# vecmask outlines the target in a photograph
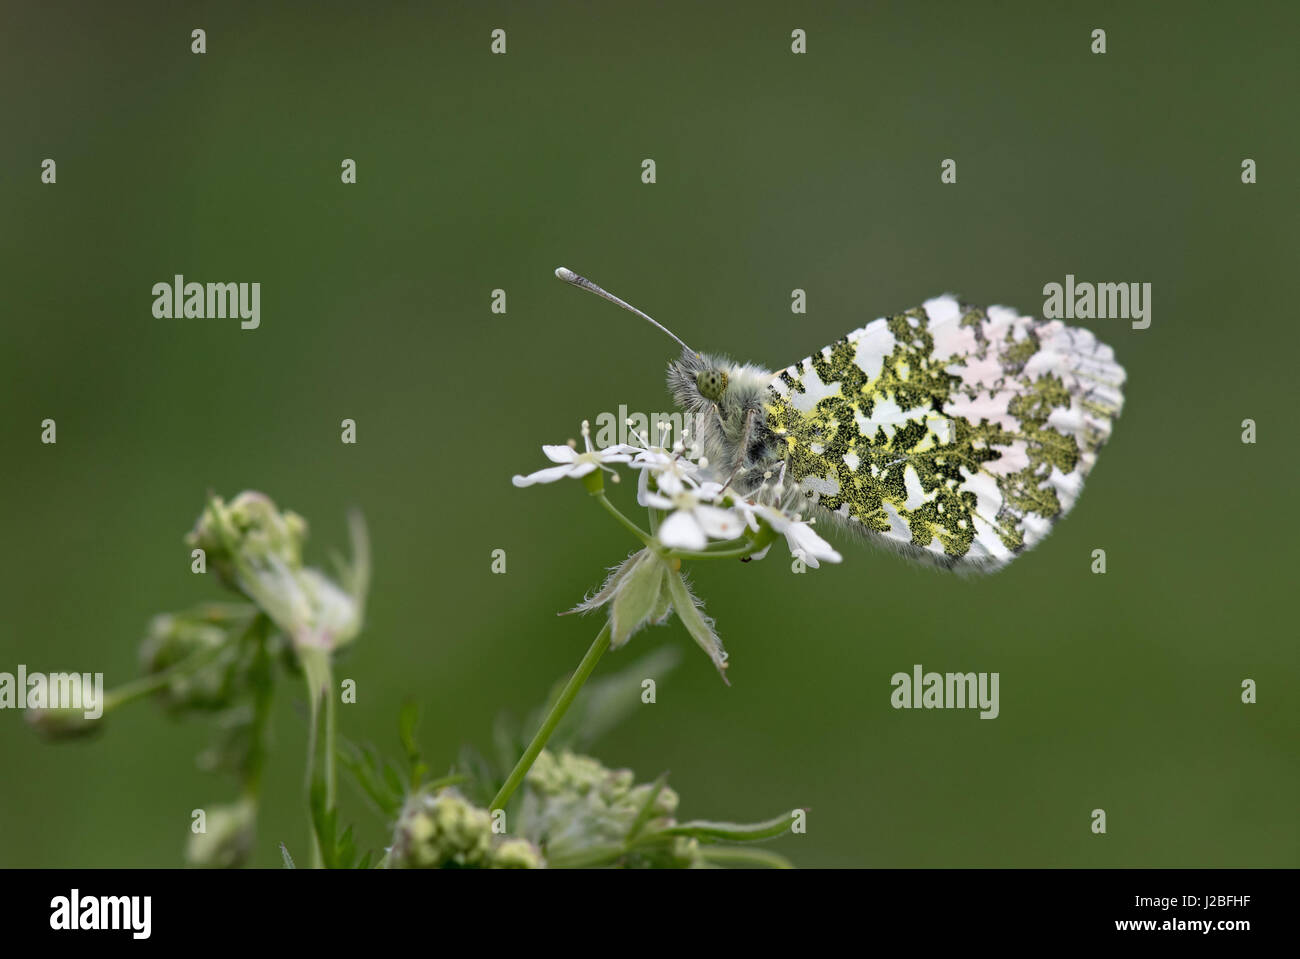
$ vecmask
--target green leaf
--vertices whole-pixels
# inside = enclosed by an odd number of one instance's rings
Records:
[[[628,853],[628,847],[623,843],[604,843],[589,845],[566,857],[561,855],[551,855],[547,861],[550,868],[574,869],[581,868],[598,868],[613,865]]]
[[[612,628],[610,648],[616,649],[623,645],[641,628],[647,623],[662,605],[661,597],[665,589],[665,577],[668,571],[667,564],[656,554],[647,549],[637,554],[631,561],[632,565],[618,585],[613,598],[610,613]]]
[[[338,834],[338,809],[327,808],[325,784],[318,776],[313,783],[310,792],[310,803],[313,827],[321,854],[321,861],[325,868],[332,869],[356,868],[359,862],[353,836],[353,828],[350,824],[342,834]]]
[[[371,579],[371,554],[367,526],[361,513],[357,510],[351,510],[348,515],[349,536],[352,550],[352,562],[344,567],[340,564],[341,584],[357,604],[359,617],[364,617],[364,610]]]
[[[700,857],[710,865],[721,867],[789,869],[794,868],[790,860],[766,849],[745,847],[705,846],[700,849]]]
[[[405,784],[399,771],[390,763],[385,763],[383,767],[383,774],[385,783],[394,794],[401,795],[405,792]]]
[[[418,702],[412,700],[408,700],[402,704],[399,716],[399,734],[400,740],[410,762],[413,766],[417,762],[420,756],[420,751],[414,737],[415,730],[420,716],[420,708]]]
[[[295,869],[296,866],[284,842],[280,842],[279,846],[282,856],[284,868],[291,869]]]
[[[573,608],[559,615],[566,615],[579,612],[588,612],[607,604],[615,594],[619,585],[625,576],[630,572],[645,550],[640,550],[631,554],[617,567],[611,570],[606,579],[598,591],[589,597],[585,598]]]
[[[310,788],[309,801],[313,828],[321,855],[321,860],[325,868],[336,868],[336,845],[335,841],[337,817],[337,810],[328,807],[325,784],[322,778],[314,777]]]
[[[703,842],[729,841],[734,842],[750,842],[773,838],[789,831],[793,822],[792,813],[786,813],[763,822],[748,824],[699,820],[691,821],[656,830],[643,836],[637,841],[637,845],[669,836],[683,836],[697,839]]]
[[[628,843],[632,842],[641,830],[652,817],[655,803],[662,791],[666,785],[668,773],[664,771],[654,782],[647,799],[643,806],[638,812],[637,816],[627,831],[624,841]]]
[[[405,789],[394,790],[385,782],[382,771],[384,763],[374,748],[368,745],[364,747],[355,746],[340,736],[336,753],[341,764],[351,775],[371,805],[386,818],[394,818],[401,806],[405,796]]]
[[[463,784],[468,781],[468,776],[461,774],[449,774],[449,775],[433,780],[426,785],[427,792],[434,793],[449,786],[455,786]]]
[[[690,635],[713,662],[724,682],[730,685],[726,678],[727,655],[720,640],[714,631],[711,620],[702,614],[698,602],[688,589],[679,570],[670,570],[667,575],[667,585],[672,598],[672,605]]]
[[[335,856],[336,868],[350,868],[354,866],[356,861],[355,845],[353,837],[353,828],[350,824],[344,831],[341,837],[337,840],[335,848]]]
[[[500,772],[478,751],[470,746],[462,746],[456,767],[464,771],[465,778],[463,791],[465,795],[479,805],[488,804],[504,782],[505,774]]]

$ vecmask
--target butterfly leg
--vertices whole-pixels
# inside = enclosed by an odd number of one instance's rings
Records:
[[[755,411],[751,408],[747,413],[740,443],[738,449],[734,467],[723,488],[729,487],[743,466],[745,453],[747,449],[751,434]]]

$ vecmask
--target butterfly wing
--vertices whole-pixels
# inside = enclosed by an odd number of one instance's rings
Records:
[[[873,539],[914,557],[951,568],[994,570],[1037,543],[1074,504],[1121,407],[1125,372],[1114,360],[1113,351],[1086,330],[1021,316],[1005,307],[975,308],[944,295],[905,313],[878,319],[772,378],[767,423],[781,445],[786,478],[794,481],[803,500]]]

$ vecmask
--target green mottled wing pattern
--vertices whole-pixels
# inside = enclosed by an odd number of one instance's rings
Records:
[[[876,320],[772,378],[766,425],[775,434],[785,474],[805,502],[888,546],[949,568],[997,569],[1043,538],[1074,503],[1123,403],[1121,388],[1126,375],[1109,348],[1084,329],[1028,318],[1004,307],[974,308],[945,295],[905,313]]]

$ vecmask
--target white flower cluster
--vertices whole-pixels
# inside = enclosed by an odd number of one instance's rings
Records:
[[[583,452],[578,452],[576,444],[543,446],[543,452],[556,466],[513,477],[514,486],[521,487],[567,478],[584,478],[598,469],[618,475],[609,464],[625,464],[639,472],[637,501],[640,505],[666,514],[654,535],[665,547],[695,552],[706,549],[710,541],[728,541],[740,538],[747,529],[757,534],[763,524],[785,537],[792,556],[817,569],[820,561],[841,562],[842,556],[812,529],[812,521],[783,507],[779,494],[765,495],[763,489],[747,496],[720,482],[704,457],[692,458],[681,439],[669,449],[664,436],[659,446],[621,444],[598,450],[592,448],[588,421],[582,422]],[[769,549],[765,548],[750,558],[761,559]]]

